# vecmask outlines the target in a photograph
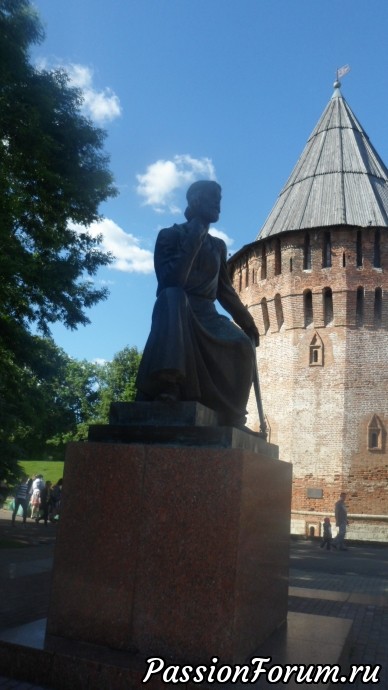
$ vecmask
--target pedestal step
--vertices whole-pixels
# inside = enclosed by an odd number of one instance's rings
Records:
[[[263,452],[268,457],[278,460],[278,446],[267,443],[263,437],[258,433],[246,431],[232,427],[208,426],[183,426],[179,424],[172,426],[151,426],[142,422],[142,423],[98,425],[91,425],[89,429],[88,440],[92,442],[108,442],[112,443],[153,444],[185,447],[189,446],[202,447],[214,447],[249,450],[255,452]]]
[[[52,649],[44,649],[45,620],[0,632],[0,665],[2,673],[17,679],[46,685],[57,690],[84,690],[92,687],[102,690],[158,690],[171,688],[171,690],[190,690],[198,687],[203,688],[205,684],[164,682],[161,673],[152,675],[146,685],[142,682],[149,668],[145,658],[140,656],[70,640],[52,640]],[[351,640],[352,620],[298,613],[289,613],[286,626],[269,637],[262,647],[256,650],[252,657],[272,658],[265,666],[266,670],[279,664],[285,666],[303,665],[306,669],[313,665],[341,665],[341,675],[347,673]],[[290,690],[304,688],[318,688],[322,690],[337,687],[328,680],[317,684],[309,682],[295,683],[295,674],[286,685],[282,682],[268,683],[263,674],[259,683],[260,688],[280,688]],[[258,688],[258,683],[237,683],[213,683],[205,686],[220,690],[242,690],[249,687]],[[166,659],[164,668],[177,662],[173,659]],[[250,663],[250,659],[240,659],[241,665]],[[218,669],[223,665],[223,659],[219,658]]]
[[[136,426],[212,426],[218,426],[218,417],[215,411],[197,402],[115,402],[110,405],[109,424],[115,425]]]

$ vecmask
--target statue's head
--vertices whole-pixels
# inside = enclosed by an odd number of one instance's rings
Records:
[[[188,207],[184,213],[188,221],[197,216],[201,217],[205,222],[209,224],[218,220],[220,214],[221,188],[217,181],[201,180],[193,183],[187,191],[186,195]]]

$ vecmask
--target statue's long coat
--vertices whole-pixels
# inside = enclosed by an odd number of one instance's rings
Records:
[[[179,381],[182,400],[198,401],[218,412],[221,423],[227,424],[240,423],[245,418],[247,401],[252,380],[254,352],[250,338],[240,329],[254,328],[253,318],[241,302],[229,279],[226,260],[226,244],[220,239],[212,236],[204,229],[192,228],[189,222],[160,231],[156,242],[154,262],[158,281],[157,298],[153,311],[151,331],[143,354],[137,380],[137,388],[146,399],[154,399],[162,389],[161,372]],[[240,327],[216,311],[215,304],[216,299]]]

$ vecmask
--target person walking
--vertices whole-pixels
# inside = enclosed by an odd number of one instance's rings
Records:
[[[327,518],[324,518],[323,529],[323,538],[320,547],[323,548],[326,546],[327,550],[331,550],[332,536],[331,522],[329,517],[325,517]]]
[[[39,515],[34,519],[37,524],[42,518],[46,526],[48,524],[49,510],[52,506],[51,487],[51,482],[46,480],[45,486],[40,492],[40,511]]]
[[[63,479],[61,478],[52,486],[51,493],[51,506],[50,504],[51,509],[50,522],[58,519],[60,514],[62,497],[62,489]]]
[[[17,486],[14,503],[14,509],[12,515],[12,525],[14,525],[16,517],[19,507],[22,507],[23,515],[23,524],[26,524],[27,513],[29,498],[29,494],[32,481],[28,477],[27,475],[24,475],[19,485]]]
[[[338,532],[336,536],[332,541],[332,546],[336,549],[344,551],[347,550],[344,544],[348,522],[347,517],[347,509],[345,505],[346,493],[342,492],[340,495],[340,499],[336,502],[335,507],[335,515],[336,525],[338,528]]]

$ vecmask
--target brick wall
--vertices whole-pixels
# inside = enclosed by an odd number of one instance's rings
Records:
[[[309,231],[310,254],[307,259],[306,233],[300,231],[255,242],[230,261],[233,282],[244,304],[248,306],[260,331],[261,343],[257,352],[264,411],[267,418],[271,442],[280,445],[280,458],[293,463],[293,525],[299,532],[314,513],[330,514],[341,490],[348,491],[348,511],[360,515],[388,515],[388,451],[386,437],[388,426],[388,237],[387,229],[381,229],[380,265],[376,265],[375,228],[360,229],[343,226],[331,229],[331,260],[328,266],[323,266],[324,229]],[[357,518],[357,533],[364,538],[377,532],[379,522]],[[248,426],[257,430],[259,426],[256,402],[252,391],[248,406]],[[381,520],[381,534],[387,534],[387,523]],[[318,491],[321,498],[312,498]],[[371,441],[379,446],[371,448]]]

